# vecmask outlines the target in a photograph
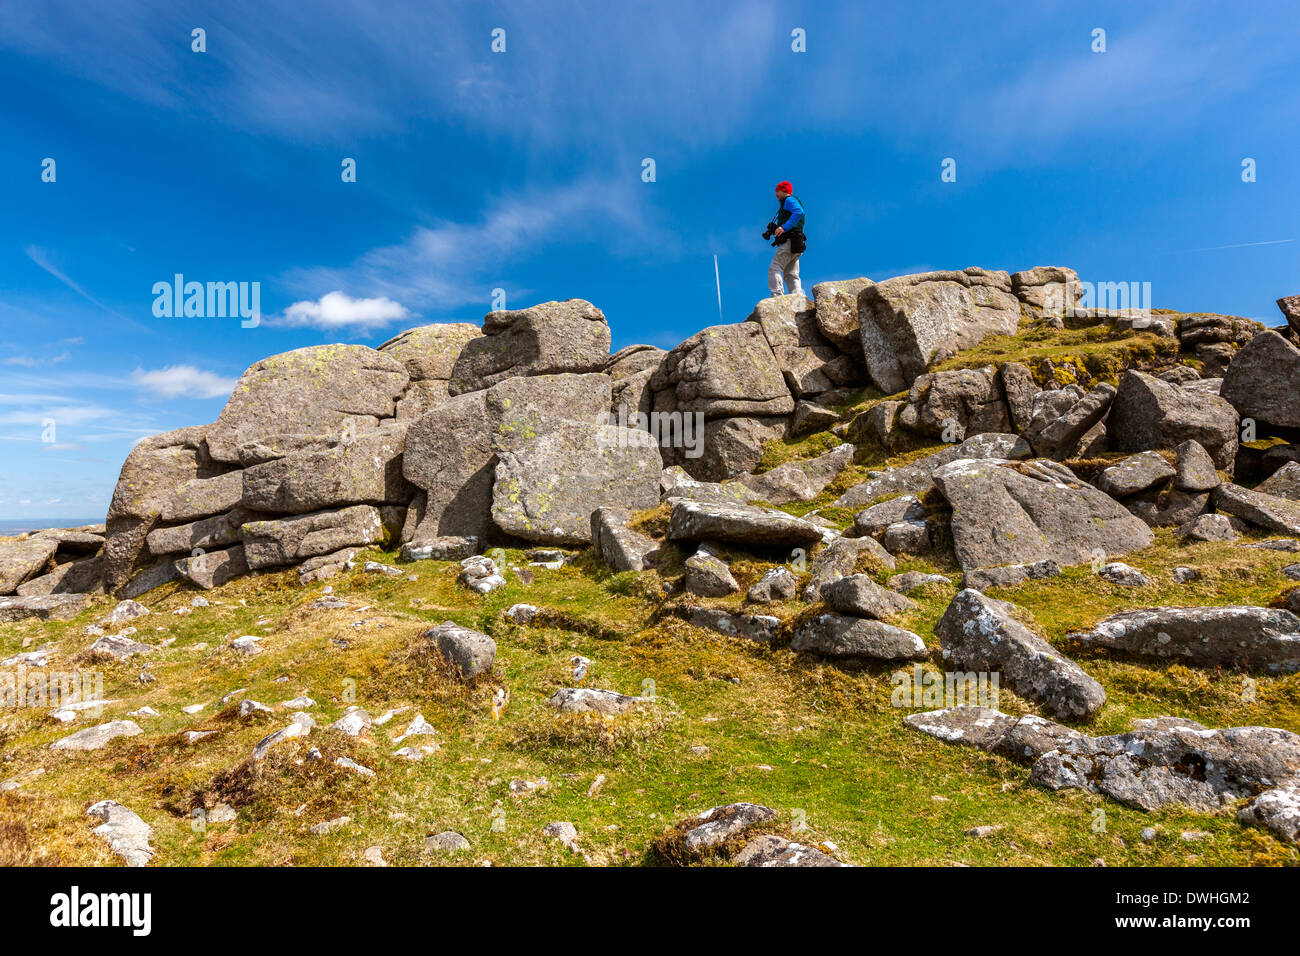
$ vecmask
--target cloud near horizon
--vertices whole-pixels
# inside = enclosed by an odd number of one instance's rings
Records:
[[[221,398],[229,396],[236,383],[236,379],[223,377],[209,371],[201,370],[191,365],[175,365],[155,370],[145,370],[138,367],[131,375],[132,382],[160,398]]]

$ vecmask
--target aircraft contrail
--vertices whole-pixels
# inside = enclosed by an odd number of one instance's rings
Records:
[[[1204,248],[1200,249],[1182,250],[1184,252],[1191,252],[1214,251],[1247,247],[1290,243],[1296,241],[1293,239],[1283,239],[1281,240],[1273,240],[1232,244]]]

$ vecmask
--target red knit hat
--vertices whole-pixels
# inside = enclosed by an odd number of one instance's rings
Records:
[[[794,191],[792,184],[788,181],[782,181],[775,186],[775,190],[780,190],[792,195]]]

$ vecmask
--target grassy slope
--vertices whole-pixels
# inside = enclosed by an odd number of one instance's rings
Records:
[[[171,585],[145,597],[154,614],[135,622],[141,641],[175,640],[149,657],[155,683],[138,683],[139,662],[104,666],[107,720],[148,704],[162,716],[138,720],[146,733],[89,754],[52,753],[47,744],[95,720],[60,726],[39,709],[0,712],[1,779],[47,769],[0,798],[0,863],[115,863],[83,814],[90,802],[110,797],[137,811],[154,827],[158,863],[175,865],[358,864],[366,847],[380,846],[390,864],[431,862],[421,851],[424,835],[454,828],[471,840],[472,851],[436,862],[514,864],[643,864],[653,837],[685,815],[719,803],[750,799],[777,808],[787,829],[806,818],[803,840],[833,840],[844,859],[863,864],[1181,865],[1295,863],[1298,853],[1265,833],[1236,825],[1229,808],[1214,816],[1173,809],[1149,815],[1079,791],[1052,793],[1027,784],[1027,767],[909,731],[890,701],[889,667],[833,666],[688,626],[657,611],[657,574],[610,575],[586,555],[557,572],[538,568],[531,586],[511,574],[507,588],[478,597],[455,585],[456,565],[427,561],[405,566],[418,580],[352,573],[329,582],[352,610],[311,610],[326,585],[299,588],[292,572],[247,578],[207,595],[215,605],[175,617],[193,595]],[[1220,543],[1181,548],[1163,531],[1151,547],[1124,559],[1154,577],[1154,587],[1136,592],[1099,581],[1084,568],[995,593],[1027,608],[1050,641],[1073,654],[1107,689],[1109,700],[1092,730],[1125,731],[1133,718],[1175,713],[1215,726],[1265,724],[1300,732],[1300,677],[1257,677],[1254,701],[1245,699],[1242,674],[1118,660],[1073,646],[1065,635],[1117,610],[1157,604],[1270,603],[1287,585],[1277,570],[1296,556]],[[496,679],[466,688],[412,647],[425,626],[449,619],[490,632],[499,643]],[[586,684],[636,694],[652,679],[660,704],[651,717],[607,721],[557,718],[543,700],[572,681],[568,660],[577,653],[594,661]],[[287,723],[287,710],[266,719],[242,719],[216,700],[240,687],[268,706],[307,692],[320,726],[307,741],[282,744],[256,773],[243,764],[257,739]],[[113,604],[104,598],[73,622],[0,624],[0,657],[53,641],[61,650],[50,669],[61,670],[88,641],[81,629]],[[394,757],[392,740],[418,712],[436,726],[440,751],[415,764]],[[353,700],[376,716],[393,706],[412,709],[356,740],[324,729]],[[570,627],[520,627],[504,621],[501,611],[520,600],[563,613]],[[928,639],[955,588],[918,593],[919,608],[903,621]],[[238,822],[195,828],[188,812],[206,797],[238,804]],[[573,822],[586,857],[567,852],[538,831],[554,819]],[[378,771],[371,781],[302,756],[314,745],[329,758],[345,754]],[[765,465],[811,453],[838,440],[826,434],[773,448]],[[806,511],[881,464],[885,453],[865,447],[857,466]],[[935,570],[957,577],[949,555],[900,561],[898,570]],[[263,654],[245,659],[228,649],[231,638],[265,634]],[[511,779],[546,776],[550,788],[527,796],[510,795]],[[496,682],[511,689],[511,705],[498,723],[488,703]],[[1177,587],[1169,574],[1178,563],[1201,568],[1203,580]],[[353,822],[325,836],[309,835],[309,825],[346,814]],[[765,566],[752,559],[736,564],[744,585]],[[1001,709],[1020,714],[1031,709],[1004,689]],[[218,731],[191,746],[177,735],[192,728]],[[978,840],[962,832],[987,823],[1005,828]],[[796,601],[768,611],[790,619],[806,609]],[[1208,830],[1207,841],[1181,842],[1182,830]],[[1161,829],[1154,844],[1137,837],[1146,825]],[[705,603],[740,607],[737,596]],[[1105,832],[1096,832],[1098,808],[1105,810]],[[857,412],[880,398],[863,394]],[[194,717],[179,708],[206,703]]]

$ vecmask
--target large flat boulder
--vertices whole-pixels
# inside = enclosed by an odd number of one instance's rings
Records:
[[[57,550],[57,541],[34,536],[24,539],[0,541],[0,595],[14,594],[25,581],[43,574],[52,568],[54,556]]]
[[[1195,440],[1209,453],[1216,467],[1230,471],[1234,466],[1238,443],[1238,415],[1232,405],[1221,397],[1167,383],[1141,372],[1129,369],[1121,378],[1107,421],[1107,434],[1113,450],[1127,452],[1175,448],[1184,441]]]
[[[790,646],[795,652],[812,653],[832,658],[891,661],[919,660],[927,656],[923,639],[913,632],[877,620],[840,614],[826,613],[807,621],[797,629]]]
[[[787,415],[794,410],[794,401],[761,325],[754,321],[706,328],[688,339],[668,353],[650,380],[650,386],[655,392],[655,411],[700,412],[710,417]]]
[[[936,272],[896,277],[862,288],[858,301],[863,353],[871,378],[886,395],[905,390],[937,358],[973,346],[990,334],[1015,334],[1020,316],[1019,303],[1012,294],[1008,274],[974,269],[961,272]]]
[[[1300,349],[1276,332],[1266,331],[1256,335],[1234,357],[1224,377],[1219,394],[1238,411],[1242,418],[1249,418],[1275,427],[1300,428]]]
[[[207,449],[215,461],[240,464],[239,446],[248,443],[275,443],[285,435],[342,436],[346,430],[358,434],[395,415],[396,401],[406,392],[410,378],[402,361],[367,346],[338,344],[307,347],[273,356],[254,364],[242,374],[230,398],[207,435]]]
[[[1023,697],[1041,703],[1056,717],[1069,720],[1088,719],[1104,705],[1106,696],[1102,686],[1073,661],[1061,654],[1017,618],[1017,609],[1009,603],[989,598],[974,589],[964,589],[955,597],[935,628],[944,661],[957,670],[1001,673],[1000,682]]]
[[[774,509],[742,505],[728,506],[677,498],[673,503],[667,538],[673,540],[696,541],[716,540],[733,542],[751,546],[788,546],[809,545],[822,539],[823,529],[807,521]]]
[[[13,622],[27,619],[46,620],[69,620],[86,607],[89,600],[88,596],[81,594],[48,594],[44,595],[0,597],[0,622]]]
[[[1076,738],[1041,756],[1031,770],[1030,781],[1052,789],[1075,788],[1105,795],[1127,805],[1149,811],[1181,804],[1204,812],[1216,812],[1226,803],[1253,796],[1300,775],[1300,735],[1278,729],[1254,726],[1212,730],[1184,721],[1167,721],[1119,735]]]
[[[544,427],[535,438],[519,441],[512,450],[499,453],[493,489],[492,517],[497,526],[509,534],[542,544],[572,545],[592,543],[592,512],[603,506],[632,511],[654,508],[659,502],[661,459],[653,438],[645,431],[561,419]]]
[[[1255,490],[1246,489],[1229,482],[1225,482],[1216,487],[1212,498],[1215,508],[1219,511],[1242,519],[1263,529],[1293,535],[1300,535],[1300,502]]]
[[[402,469],[407,480],[427,493],[423,514],[411,534],[416,539],[451,535],[476,537],[484,543],[499,535],[491,517],[497,453],[534,438],[544,424],[562,419],[594,423],[610,413],[610,379],[604,374],[558,374],[508,379],[484,391],[457,395],[412,423],[407,431]]]
[[[21,596],[58,595],[83,595],[103,593],[103,557],[98,556],[59,564],[50,572],[28,580],[19,586],[16,593]]]
[[[407,423],[399,423],[343,439],[331,448],[301,452],[250,467],[243,471],[241,504],[247,509],[278,514],[299,514],[352,504],[404,503],[412,497],[414,490],[403,476],[402,463]]]
[[[1083,643],[1142,657],[1171,660],[1202,667],[1234,666],[1273,673],[1290,673],[1300,670],[1300,618],[1286,610],[1248,606],[1221,607],[1166,607],[1122,612],[1103,619],[1093,630],[1070,635]]]
[[[184,482],[162,501],[159,516],[160,521],[170,523],[184,523],[228,512],[239,504],[243,491],[243,472],[234,470],[211,477],[190,479]]]
[[[369,505],[357,505],[346,508],[278,519],[249,521],[242,526],[245,561],[251,570],[296,564],[315,556],[333,553],[347,547],[377,544],[385,540],[386,528],[379,508]]]
[[[1031,763],[1070,740],[1081,738],[1082,734],[1062,724],[1034,715],[1017,718],[983,706],[959,706],[908,715],[904,721],[908,726],[944,742],[968,746],[1002,755],[1021,763]]]
[[[1256,492],[1300,502],[1300,462],[1289,462],[1280,468],[1255,488]]]
[[[146,540],[150,553],[156,556],[163,556],[222,548],[238,542],[241,537],[241,526],[253,516],[248,512],[237,508],[228,513],[176,526],[160,527],[150,532]]]
[[[936,485],[953,509],[951,524],[955,554],[964,570],[1012,564],[1029,564],[1050,559],[1062,565],[1082,563],[1100,554],[1114,557],[1151,545],[1154,535],[1150,528],[1108,495],[1071,477],[1064,466],[1019,469],[996,461],[959,460],[940,467],[932,474]]]
[[[551,301],[520,310],[499,310],[488,313],[483,323],[483,335],[466,342],[455,361],[448,385],[450,396],[485,389],[512,377],[602,371],[609,359],[610,331],[603,312],[591,303],[579,298],[561,302]]]

